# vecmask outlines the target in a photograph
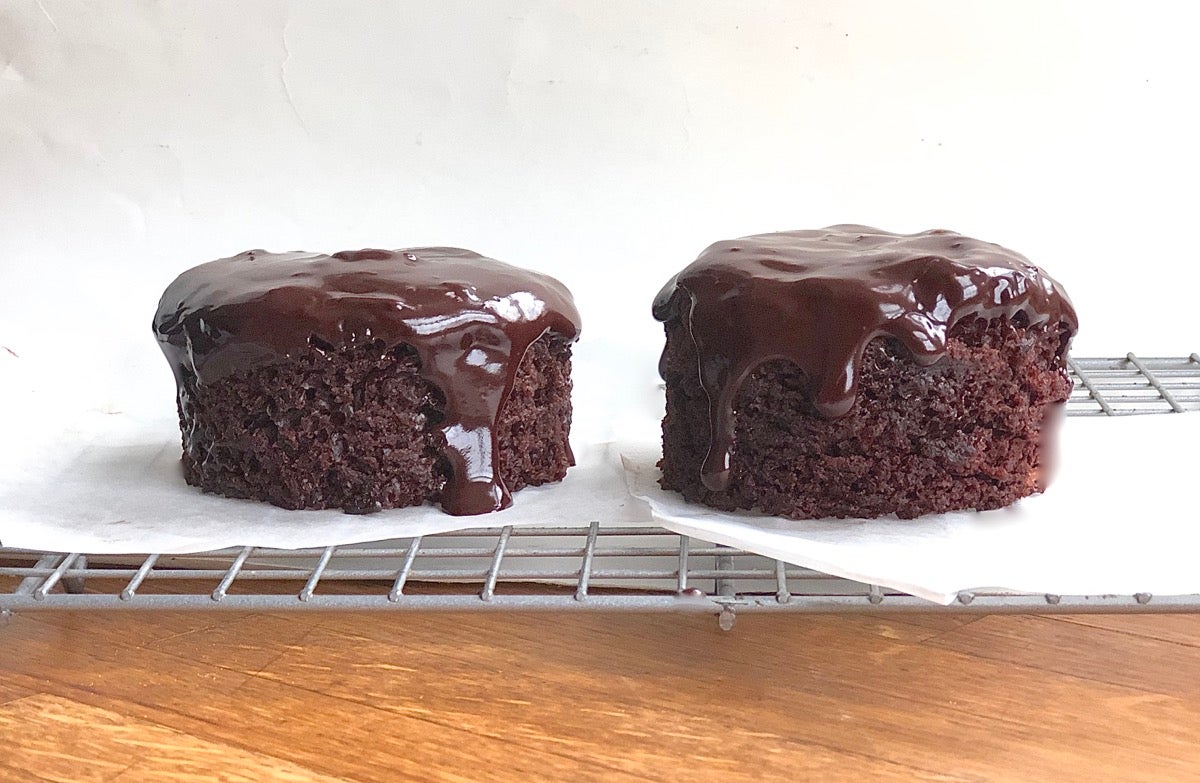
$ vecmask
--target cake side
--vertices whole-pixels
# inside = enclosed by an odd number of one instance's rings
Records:
[[[686,499],[725,510],[752,509],[790,518],[873,517],[894,513],[903,518],[953,510],[997,508],[1044,489],[1050,465],[1053,428],[1071,389],[1064,360],[1073,325],[1062,321],[1033,325],[1020,311],[1013,317],[965,319],[949,331],[944,356],[926,367],[895,339],[881,336],[868,342],[859,368],[856,399],[848,414],[833,419],[820,414],[811,400],[810,381],[796,364],[780,359],[759,364],[739,388],[733,404],[733,435],[727,488],[713,491],[701,478],[710,443],[710,401],[696,370],[698,363],[695,345],[679,318],[666,321],[667,345],[660,368],[668,391],[663,430],[662,486],[681,492]]]
[[[187,483],[227,497],[261,499],[287,509],[339,508],[354,514],[440,501],[451,467],[444,455],[445,437],[439,427],[445,417],[445,394],[420,374],[420,359],[410,345],[387,348],[380,340],[340,351],[313,349],[289,360],[246,369],[205,384],[185,375],[177,395]],[[570,343],[549,333],[530,345],[517,369],[512,391],[499,417],[500,477],[509,490],[563,479],[572,461],[567,438],[571,419]]]
[[[511,493],[523,488],[562,480],[566,475],[567,469],[575,464],[569,441],[569,435],[572,418],[571,342],[553,335],[547,335],[531,346],[518,369],[514,384],[502,411],[498,425],[499,455],[499,471]]]

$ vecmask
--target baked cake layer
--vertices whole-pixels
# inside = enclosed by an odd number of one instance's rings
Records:
[[[949,331],[944,356],[929,366],[918,365],[909,351],[893,338],[875,338],[867,344],[859,370],[857,396],[849,413],[836,419],[820,415],[811,401],[811,382],[795,363],[775,359],[759,365],[742,384],[734,399],[733,443],[727,489],[715,492],[702,481],[702,468],[710,446],[710,401],[698,378],[696,346],[678,318],[666,323],[667,344],[660,368],[666,384],[667,404],[663,428],[662,486],[681,492],[685,498],[724,510],[753,509],[789,518],[872,517],[894,513],[903,518],[950,510],[999,508],[1044,488],[1051,465],[1055,425],[1071,389],[1064,358],[1074,326],[1061,322],[1031,325],[1021,312],[1012,317],[964,319]]]
[[[336,350],[316,346],[290,360],[247,368],[208,383],[199,383],[194,374],[183,373],[178,398],[186,482],[228,497],[263,499],[287,509],[339,508],[358,513],[439,501],[451,470],[441,427],[445,414],[445,395],[420,375],[420,359],[409,345],[389,348],[379,340],[355,348]],[[549,333],[531,344],[518,366],[511,391],[498,419],[499,475],[509,490],[563,479],[572,459],[567,439],[571,418],[571,347],[567,341]]]

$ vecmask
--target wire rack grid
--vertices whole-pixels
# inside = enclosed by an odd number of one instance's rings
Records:
[[[1061,595],[981,591],[960,593],[950,606],[942,606],[882,586],[860,583],[653,527],[607,527],[599,520],[583,526],[483,529],[323,549],[281,550],[247,547],[183,555],[107,556],[0,549],[0,623],[16,610],[91,609],[364,610],[502,611],[507,610],[618,610],[716,613],[723,628],[731,628],[737,612],[941,611],[986,613],[1177,612],[1200,611],[1200,595]],[[1200,411],[1200,355],[1176,358],[1141,358],[1131,353],[1122,358],[1081,358],[1068,361],[1076,387],[1066,406],[1068,416],[1112,416]]]

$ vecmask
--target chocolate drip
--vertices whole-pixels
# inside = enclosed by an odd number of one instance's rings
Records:
[[[1058,284],[1020,255],[1002,247],[940,229],[906,236],[858,225],[839,225],[820,230],[765,234],[714,243],[664,287],[654,301],[653,314],[661,322],[679,318],[699,354],[699,379],[709,398],[711,444],[701,472],[704,485],[716,492],[728,487],[733,444],[734,402],[743,381],[762,363],[776,359],[792,360],[804,372],[815,409],[828,419],[847,415],[855,403],[858,371],[866,345],[877,336],[893,337],[906,347],[918,363],[929,366],[945,355],[947,334],[958,321],[971,315],[992,318],[1024,313],[1030,325],[1062,322],[1073,336],[1078,324],[1071,302]]]
[[[549,331],[567,340],[577,339],[581,322],[569,291],[555,279],[456,248],[415,248],[397,251],[367,250],[324,254],[248,252],[184,271],[164,292],[153,327],[180,384],[184,373],[192,373],[200,384],[210,383],[240,370],[273,363],[314,349],[329,352],[378,341],[391,348],[403,343],[413,347],[421,358],[421,374],[446,396],[445,419],[441,422],[452,472],[441,495],[442,508],[454,515],[481,514],[509,507],[512,499],[498,472],[497,422],[513,386],[516,371],[529,346]]]

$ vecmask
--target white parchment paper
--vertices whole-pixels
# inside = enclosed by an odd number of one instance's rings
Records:
[[[725,513],[686,503],[678,494],[658,487],[658,444],[621,448],[629,490],[646,504],[657,523],[677,532],[767,555],[831,574],[897,589],[947,605],[960,590],[991,588],[1062,594],[1200,593],[1200,414],[1187,413],[1117,418],[1069,418],[1063,425],[1059,474],[1047,492],[1002,510],[931,515],[914,520],[789,520],[748,513]]]
[[[515,494],[513,507],[500,513],[468,517],[450,516],[434,506],[389,510],[369,515],[350,515],[337,511],[287,511],[264,503],[211,496],[183,483],[177,422],[165,416],[142,418],[126,413],[88,411],[54,433],[31,435],[26,442],[37,445],[5,455],[0,484],[0,542],[9,547],[104,554],[157,552],[182,553],[248,545],[289,549],[355,543],[483,527],[515,525],[645,522],[647,511],[629,496],[622,483],[617,452],[605,444],[588,444],[576,449],[577,464],[561,484],[527,488]]]

